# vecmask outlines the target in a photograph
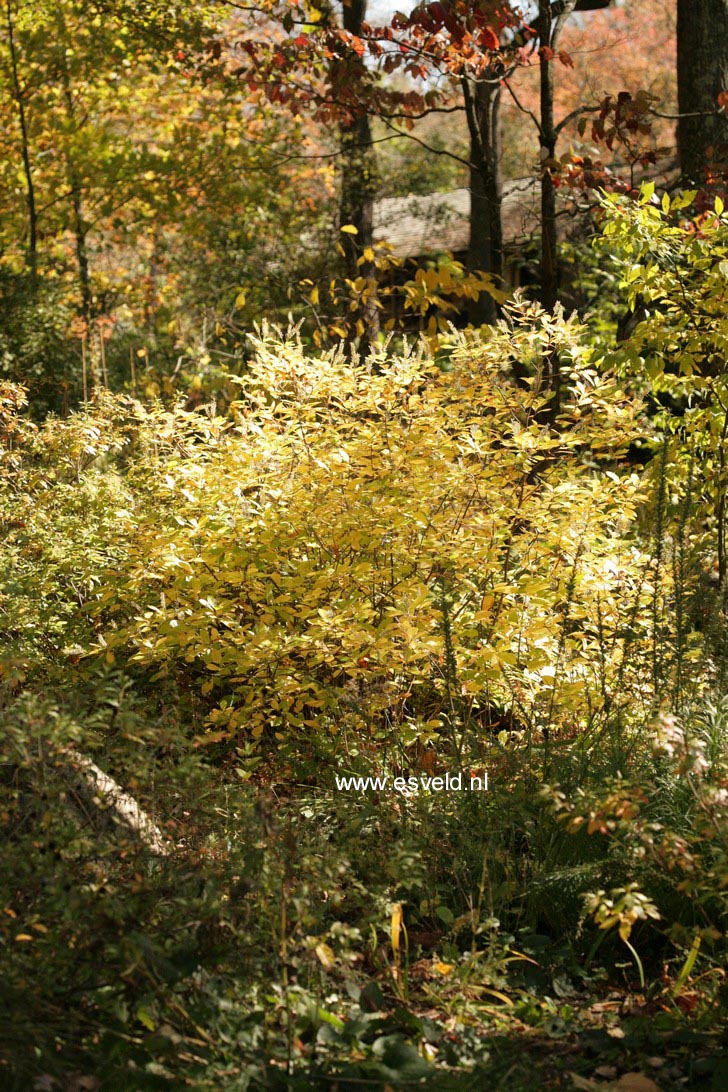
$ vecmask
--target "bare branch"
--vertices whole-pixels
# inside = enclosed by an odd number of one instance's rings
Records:
[[[404,137],[415,142],[431,153],[437,155],[448,157],[470,169],[477,169],[476,165],[456,154],[445,149],[439,149],[430,145],[410,132],[405,133],[395,129],[395,128],[388,119],[382,119],[389,128],[393,129],[397,136]]]
[[[597,112],[602,108],[599,106],[589,106],[583,105],[574,109],[559,122],[555,127],[554,131],[557,135],[561,133],[564,128],[575,118],[586,113],[593,113]]]
[[[525,114],[530,117],[537,129],[539,135],[543,135],[541,124],[537,116],[530,110],[521,103],[511,85],[510,81],[506,79],[504,83],[518,109]]]

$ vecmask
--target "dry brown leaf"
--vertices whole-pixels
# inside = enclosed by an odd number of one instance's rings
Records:
[[[622,1039],[625,1037],[625,1033],[621,1027],[616,1025],[606,1027],[606,1031],[609,1036],[616,1039]]]
[[[659,1086],[650,1078],[643,1074],[638,1072],[631,1072],[624,1075],[615,1083],[610,1087],[616,1092],[660,1092]]]
[[[571,1072],[570,1074],[574,1087],[581,1092],[603,1092],[605,1086],[601,1083],[583,1077],[578,1074]]]

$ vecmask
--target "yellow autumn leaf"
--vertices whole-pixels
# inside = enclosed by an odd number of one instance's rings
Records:
[[[150,1031],[154,1031],[156,1026],[151,1014],[146,1006],[141,1005],[137,1008],[136,1015],[138,1020]]]
[[[392,911],[390,929],[392,949],[395,959],[397,959],[400,946],[400,934],[403,922],[403,913],[401,903],[396,903]]]
[[[358,234],[358,229],[354,225],[350,224],[345,224],[340,227],[340,231],[347,234],[356,235]]]
[[[324,942],[319,942],[315,948],[315,954],[325,969],[329,970],[333,968],[335,964],[335,956],[333,951],[329,945]]]
[[[513,1007],[514,1003],[506,994],[501,991],[487,987],[481,987],[480,993],[481,992],[493,997],[510,1007]]]

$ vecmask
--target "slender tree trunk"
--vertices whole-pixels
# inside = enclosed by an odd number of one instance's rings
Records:
[[[557,242],[556,227],[556,196],[550,166],[555,157],[557,137],[554,116],[554,73],[553,54],[562,25],[563,15],[554,16],[550,0],[539,0],[538,28],[540,47],[539,55],[540,83],[540,150],[542,166],[541,179],[541,297],[544,308],[552,312],[558,298]],[[576,2],[571,0],[569,14]]]
[[[84,216],[82,180],[71,149],[66,149],[66,172],[71,199],[72,215],[72,229],[74,237],[81,303],[81,314],[85,322],[88,341],[91,385],[95,387],[100,385],[100,348],[98,330],[94,321],[94,306],[87,238],[88,232]],[[59,72],[70,133],[75,134],[78,128],[78,124],[70,73],[67,62],[65,47],[68,37],[62,10],[59,4],[56,15],[56,23],[58,34]]]
[[[68,173],[72,199],[75,247],[82,303],[82,312],[90,330],[90,325],[93,314],[93,300],[91,284],[87,242],[87,234],[84,220],[81,188],[78,176],[70,163]]]
[[[366,278],[373,293],[376,283],[376,269],[372,261],[363,257],[365,250],[371,249],[373,242],[374,206],[378,185],[376,165],[373,149],[370,117],[362,109],[347,123],[342,123],[340,127],[341,175],[340,223],[351,224],[358,230],[356,235],[344,234],[342,238],[348,277],[354,279],[361,277]],[[366,17],[367,0],[351,0],[343,6],[343,24],[345,31],[359,36]],[[360,340],[360,348],[364,353],[379,334],[379,312],[371,299],[364,304],[362,317],[366,329]]]
[[[72,209],[72,228],[74,237],[81,302],[81,312],[87,326],[90,348],[94,343],[93,319],[94,311],[87,238],[87,229],[84,217],[82,180],[70,149],[66,150],[66,172],[70,192]],[[59,7],[56,20],[59,39],[60,75],[70,132],[74,135],[77,131],[76,106],[64,46],[67,39],[66,28],[62,12]],[[97,354],[91,350],[91,370],[94,384],[98,383],[98,363]]]
[[[340,216],[341,224],[352,224],[357,230],[357,236],[349,235],[343,240],[347,261],[347,271],[350,276],[362,276],[364,268],[357,265],[362,249],[372,246],[373,236],[373,208],[376,189],[376,171],[369,148],[371,144],[371,128],[369,119],[365,114],[346,125],[342,124],[340,137],[341,157],[341,185]]]
[[[558,279],[556,192],[550,170],[556,154],[557,133],[554,115],[554,56],[564,23],[577,6],[577,0],[562,0],[557,9],[552,8],[551,0],[539,0],[538,29],[540,49],[539,54],[540,82],[540,148],[542,167],[541,176],[541,302],[546,311],[553,312],[558,300],[559,277]],[[545,380],[552,394],[548,415],[553,423],[560,412],[561,398],[561,383],[560,364],[557,351],[552,349],[544,357]]]
[[[677,0],[678,99],[680,118],[678,124],[678,146],[683,175],[689,182],[700,183],[705,180],[705,168],[711,161],[725,165],[728,160],[728,118],[725,113],[719,116],[717,98],[722,91],[728,91],[728,0]]]
[[[497,79],[477,82],[473,88],[464,78],[462,82],[466,112],[470,134],[470,186],[471,198],[469,247],[467,262],[470,271],[480,271],[491,274],[497,279],[502,279],[503,269],[502,189],[501,167],[502,157],[502,140],[500,110],[501,98],[501,85]],[[471,304],[469,318],[474,325],[493,324],[498,315],[496,302],[487,292],[481,292],[478,299]]]
[[[554,109],[554,71],[553,60],[549,53],[553,48],[555,26],[549,0],[539,0],[540,124],[541,189],[541,300],[543,307],[549,312],[553,312],[558,299],[556,197],[550,166],[555,157],[557,135],[555,130]],[[548,408],[548,418],[554,422],[560,410],[560,363],[557,351],[552,349],[544,355],[544,379],[552,395]]]
[[[101,380],[101,352],[100,335],[97,325],[94,321],[94,305],[89,263],[86,226],[84,220],[81,183],[71,157],[66,161],[73,213],[73,228],[81,301],[81,314],[85,322],[87,337],[90,380],[93,387],[99,387]]]
[[[11,64],[12,84],[12,93],[18,109],[18,117],[21,135],[21,151],[26,187],[26,203],[28,219],[28,241],[27,262],[31,277],[31,281],[34,287],[37,280],[37,252],[38,218],[32,169],[30,155],[30,146],[24,96],[19,77],[18,60],[13,19],[12,0],[6,0],[6,21]]]

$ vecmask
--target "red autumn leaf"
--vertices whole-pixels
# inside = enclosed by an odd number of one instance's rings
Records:
[[[484,48],[490,50],[495,51],[499,49],[500,43],[497,35],[492,28],[488,27],[482,31],[481,39]]]
[[[446,16],[446,12],[444,6],[440,3],[432,3],[429,8],[429,13],[433,19],[437,21],[437,23],[442,24]]]

